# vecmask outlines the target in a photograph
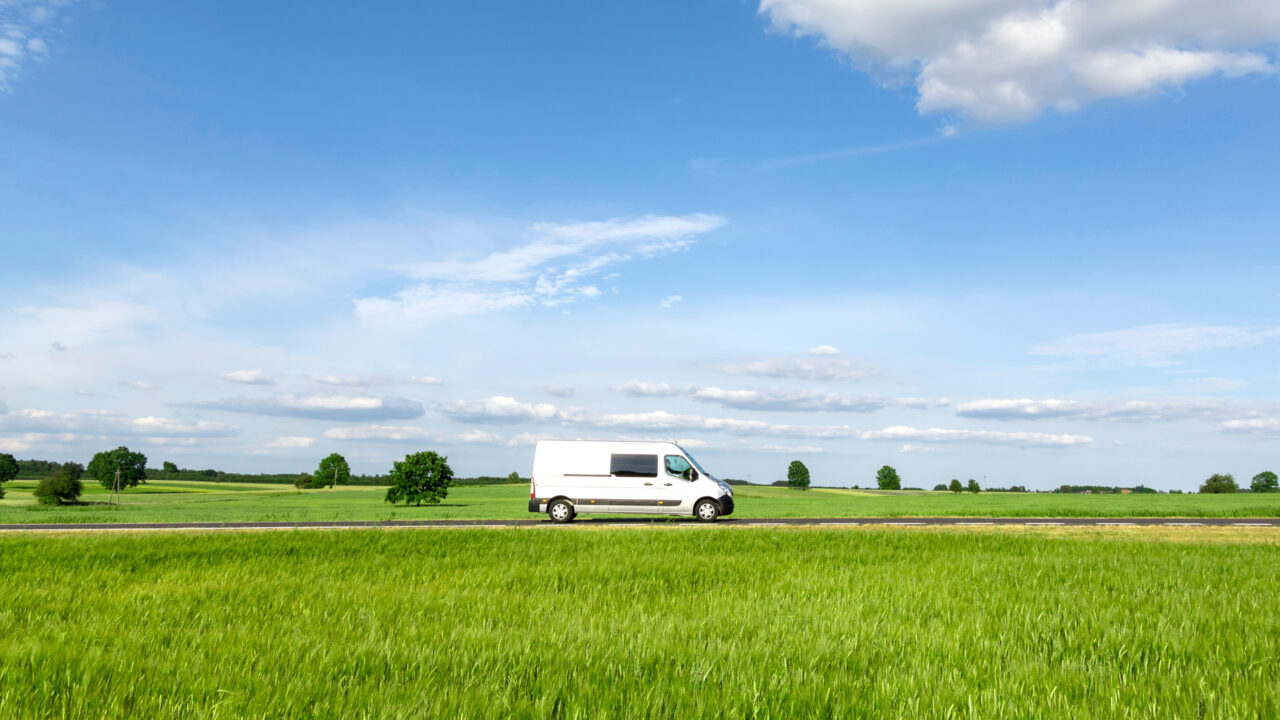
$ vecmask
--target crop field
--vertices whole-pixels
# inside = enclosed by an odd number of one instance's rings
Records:
[[[1272,718],[1280,716],[1280,616],[1275,609],[1280,553],[1274,531],[1200,537],[1181,529],[1177,543],[1118,534],[932,530],[705,529],[673,526],[615,530],[522,529],[303,531],[228,534],[0,535],[0,717],[607,717]]]
[[[527,511],[528,485],[466,486],[452,488],[444,504],[432,507],[394,507],[384,502],[385,488],[362,486],[302,491],[280,485],[190,482],[153,482],[125,491],[119,507],[105,505],[109,493],[95,483],[86,482],[82,505],[57,507],[39,506],[31,494],[36,482],[25,480],[5,484],[6,498],[0,500],[0,523],[300,521],[329,520],[479,519],[533,518]],[[965,493],[852,490],[818,488],[802,491],[770,487],[737,487],[735,518],[938,516],[1001,517],[1280,517],[1280,493],[1216,495],[1073,495],[1038,493]]]

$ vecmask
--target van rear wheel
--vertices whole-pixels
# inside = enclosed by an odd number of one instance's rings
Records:
[[[548,515],[553,522],[560,523],[567,523],[572,521],[576,514],[572,504],[563,499],[557,499],[551,503],[548,509]]]
[[[702,500],[695,506],[695,515],[699,521],[706,522],[712,522],[716,521],[720,514],[720,508],[713,500]]]

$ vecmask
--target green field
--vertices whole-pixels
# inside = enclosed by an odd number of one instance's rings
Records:
[[[733,529],[714,531],[693,526],[569,532],[556,528],[238,533],[0,536],[0,717],[336,717],[551,717],[1280,718],[1280,618],[1274,603],[1280,582],[1280,547],[1271,533],[1249,542],[1139,541],[1092,532],[1051,538],[1029,533],[897,530]]]
[[[95,483],[86,483],[82,505],[60,507],[38,506],[30,492],[36,482],[25,480],[6,484],[7,497],[0,501],[0,523],[373,520],[412,519],[503,519],[536,517],[527,513],[528,485],[468,486],[452,488],[445,503],[434,507],[394,507],[384,502],[385,488],[357,486],[301,491],[288,486],[197,482],[152,482],[124,492],[121,507],[106,506],[107,492]],[[1074,495],[1039,493],[966,493],[817,489],[802,491],[770,487],[739,487],[735,488],[736,518],[920,516],[1099,517],[1153,516],[1160,517],[1280,517],[1280,493],[1219,495]]]

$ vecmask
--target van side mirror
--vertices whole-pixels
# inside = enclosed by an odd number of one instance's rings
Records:
[[[690,481],[696,481],[699,477],[698,471],[694,468],[690,468]]]

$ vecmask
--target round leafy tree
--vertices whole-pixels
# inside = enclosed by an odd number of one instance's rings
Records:
[[[135,487],[141,482],[145,481],[146,463],[146,456],[142,453],[130,451],[127,447],[121,446],[113,450],[96,453],[87,466],[87,472],[105,488],[110,490],[114,487],[116,471],[120,472],[119,483],[120,489]]]
[[[19,471],[19,467],[14,457],[6,452],[0,455],[0,498],[4,497],[3,483],[13,480],[17,475]]]
[[[77,463],[65,463],[52,475],[44,478],[40,481],[33,493],[40,504],[65,504],[75,502],[83,491],[83,485],[80,479],[84,469]]]
[[[437,504],[446,497],[453,478],[453,472],[447,463],[447,458],[432,451],[425,451],[406,456],[404,460],[394,462],[390,473],[391,485],[387,491],[385,500],[394,504],[400,503],[420,505],[424,502],[428,504]]]
[[[801,460],[793,460],[789,466],[787,474],[787,485],[792,488],[797,489],[807,489],[810,484],[810,472]]]
[[[879,489],[889,489],[896,490],[901,489],[901,480],[896,470],[892,466],[885,465],[877,471],[876,479]]]
[[[976,494],[980,492],[981,489],[979,484],[976,480],[971,478],[968,481],[966,488],[969,492]]]
[[[952,492],[957,494],[963,491],[963,487],[961,483],[958,479],[953,478],[948,485],[948,489]]]
[[[348,463],[341,454],[333,453],[321,460],[313,476],[312,487],[318,488],[327,486],[331,488],[336,484],[346,485],[350,478],[350,468]]]
[[[1280,479],[1275,472],[1269,471],[1265,471],[1253,476],[1250,489],[1254,492],[1277,492],[1280,488]]]
[[[1208,478],[1200,488],[1199,493],[1234,493],[1238,491],[1238,487],[1234,478],[1231,474],[1216,474]]]

